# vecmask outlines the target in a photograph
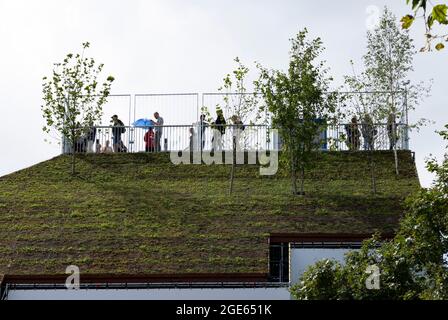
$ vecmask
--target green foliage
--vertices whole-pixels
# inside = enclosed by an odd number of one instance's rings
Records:
[[[448,153],[446,153],[443,161],[440,165],[434,157],[430,158],[427,162],[427,168],[429,172],[436,174],[437,178],[435,183],[437,188],[445,192],[448,191]],[[446,125],[445,130],[438,132],[441,137],[448,142],[448,125]]]
[[[322,141],[316,138],[321,130],[325,130],[328,123],[336,118],[337,109],[334,94],[327,94],[329,85],[332,78],[328,76],[328,69],[326,69],[323,61],[317,61],[323,50],[321,38],[307,40],[308,31],[306,29],[297,34],[295,38],[291,40],[292,47],[290,53],[289,67],[287,71],[269,70],[259,65],[261,74],[259,80],[254,83],[261,94],[268,110],[272,115],[273,126],[278,129],[283,142],[284,152],[284,160],[291,168],[292,189],[294,194],[298,194],[296,183],[298,173],[300,172],[302,185],[300,194],[303,194],[304,171],[312,166],[314,153],[321,145]]]
[[[446,46],[442,43],[438,43],[435,47],[437,51],[438,50],[439,51],[444,49],[445,47]]]
[[[402,24],[402,28],[405,29],[409,29],[412,25],[415,20],[415,18],[411,15],[405,15],[401,20]]]
[[[341,265],[337,261],[326,259],[318,262],[307,269],[301,277],[301,284],[293,286],[291,290],[296,298],[303,300],[329,300],[338,299],[339,295],[339,291],[343,284],[339,283],[342,278],[340,273],[343,269]]]
[[[414,46],[407,32],[400,30],[395,17],[386,6],[381,19],[378,28],[367,33],[367,51],[363,58],[365,67],[365,75],[370,88],[376,91],[389,92],[389,94],[383,94],[383,99],[379,96],[375,97],[380,101],[375,104],[378,120],[385,120],[390,114],[394,114],[397,118],[403,116],[402,111],[398,106],[402,101],[398,101],[399,95],[397,93],[406,89],[404,83],[408,81],[408,75],[413,69]],[[408,91],[414,89],[407,87]]]
[[[433,8],[432,14],[431,14],[433,19],[441,24],[445,25],[448,24],[447,13],[448,6],[444,4],[439,4],[441,5],[435,5]]]
[[[373,92],[366,95],[351,93],[346,96],[349,108],[349,112],[361,119],[364,124],[368,123],[367,119],[374,123],[386,123],[392,126],[397,122],[405,123],[409,127],[406,129],[417,128],[426,124],[429,120],[421,119],[410,125],[408,113],[414,110],[420,105],[424,98],[428,97],[431,89],[431,84],[419,83],[411,83],[408,76],[413,70],[413,60],[416,53],[414,45],[407,30],[401,30],[398,24],[397,19],[387,7],[385,7],[379,25],[375,30],[367,32],[367,51],[363,58],[365,71],[358,75],[353,67],[353,75],[344,78],[349,92]],[[400,138],[397,129],[389,129],[391,142]],[[395,156],[396,172],[399,173],[399,164]],[[396,153],[396,142],[393,147]]]
[[[433,159],[428,162],[428,170],[437,174],[437,179],[433,187],[429,189],[423,189],[406,200],[406,213],[400,223],[399,231],[393,240],[381,242],[377,236],[364,243],[360,251],[350,252],[346,257],[344,265],[333,262],[321,262],[309,268],[301,278],[300,282],[291,289],[292,294],[298,299],[448,299],[448,268],[446,258],[448,251],[448,152],[440,165]],[[365,270],[372,265],[378,266],[380,273],[380,286],[379,290],[368,289],[365,283],[367,276]],[[448,141],[448,130],[440,133]]]
[[[96,64],[94,59],[84,57],[84,51],[91,45],[87,42],[82,44],[83,50],[81,54],[67,54],[62,63],[56,64],[51,76],[43,78],[43,95],[44,105],[41,107],[46,124],[42,131],[49,133],[52,127],[63,137],[63,144],[67,143],[71,146],[73,155],[75,154],[74,149],[75,145],[81,136],[101,117],[102,107],[106,102],[110,92],[111,85],[114,80],[112,76],[107,77],[103,84],[99,86],[98,77],[104,68],[103,64]],[[74,174],[74,165],[72,170]]]
[[[442,40],[442,42],[436,44],[435,48],[439,51],[445,48],[443,41],[448,42],[448,34],[433,35],[433,30],[434,24],[436,21],[439,25],[444,26],[448,25],[448,6],[445,4],[433,4],[432,1],[424,0],[406,0],[407,5],[412,4],[413,15],[408,14],[401,19],[403,29],[409,29],[417,18],[423,18],[425,25],[425,31],[426,45],[420,50],[423,52],[432,50],[432,43],[437,40]],[[432,11],[427,7],[432,5]],[[420,17],[419,15],[420,11],[424,12]]]
[[[399,119],[406,119],[406,112],[411,112],[416,109],[429,94],[431,90],[431,82],[412,83],[409,77],[413,69],[413,63],[416,52],[414,44],[407,30],[401,30],[397,22],[397,17],[385,6],[379,25],[375,30],[367,32],[367,51],[363,58],[364,70],[358,74],[355,69],[352,61],[353,75],[344,77],[349,92],[374,92],[367,95],[351,94],[346,98],[349,103],[349,113],[356,115],[360,119],[366,114],[370,115],[374,122],[386,123],[390,113]],[[409,124],[411,128],[417,128],[427,123],[427,119],[420,119],[413,124]]]

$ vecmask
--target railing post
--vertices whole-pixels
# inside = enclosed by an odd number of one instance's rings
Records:
[[[193,141],[195,146],[194,151],[203,151],[205,147],[203,147],[204,141],[207,145],[212,141],[213,125],[207,126],[207,131],[202,134],[202,127],[198,124],[192,125],[169,125],[163,126],[163,134],[160,140],[160,148],[155,152],[183,150],[189,147],[189,142]],[[242,139],[243,147],[252,150],[257,149],[280,150],[282,145],[282,138],[277,134],[273,134],[273,127],[266,125],[243,125],[246,129],[238,133],[237,143]],[[371,125],[375,133],[369,138],[362,124],[358,127],[359,141],[355,143],[360,146],[355,150],[388,150],[391,143],[391,138],[388,129],[388,124],[381,123]],[[344,124],[338,124],[334,125],[330,125],[320,132],[316,139],[324,143],[320,149],[323,151],[328,150],[336,150],[341,151],[345,150],[349,147],[351,142],[349,138],[353,139]],[[125,126],[126,132],[122,138],[123,145],[127,147],[126,151],[131,153],[138,152],[146,149],[144,138],[146,131],[145,127],[131,127]],[[233,149],[233,143],[231,138],[231,134],[236,129],[231,125],[227,125],[228,131],[226,135],[222,137],[216,137],[211,145],[219,150],[229,151]],[[97,139],[100,147],[105,147],[105,141],[109,140],[109,144],[113,147],[113,140],[114,127],[110,126],[98,126],[96,139],[95,144]],[[398,138],[397,141],[397,148],[405,150],[409,150],[408,138],[409,132],[409,126],[403,123],[397,123]],[[63,153],[70,153],[70,146],[65,139],[63,145]],[[368,143],[361,144],[363,141]],[[327,145],[325,149],[325,141]]]

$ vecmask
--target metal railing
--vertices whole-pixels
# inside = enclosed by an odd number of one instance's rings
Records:
[[[100,126],[91,128],[75,145],[75,152],[80,153],[161,152],[190,150],[194,151],[209,150],[222,151],[233,150],[233,136],[237,144],[237,149],[250,151],[265,150],[280,150],[282,146],[281,137],[268,125],[214,125],[197,123],[192,125],[172,125],[156,126],[152,128],[127,126],[122,127]],[[341,124],[337,125],[331,125],[316,134],[316,143],[320,145],[321,150],[337,151],[388,150],[394,149],[401,150],[408,150],[408,127],[404,124],[371,124],[367,125],[359,124]],[[70,153],[71,148],[65,148],[66,153]]]
[[[89,133],[81,138],[75,146],[75,152],[80,153],[96,153],[145,152],[161,152],[191,150],[193,151],[208,150],[224,151],[233,149],[233,136],[237,137],[238,148],[245,150],[269,150],[274,147],[273,143],[275,139],[274,135],[270,127],[263,125],[235,126],[233,125],[219,126],[202,125],[196,124],[194,125],[173,125],[155,126],[154,128],[144,127],[112,127],[100,126],[92,128],[94,133],[90,130],[85,130]]]
[[[342,151],[349,150],[353,151],[364,150],[392,150],[395,148],[398,150],[409,150],[409,141],[408,126],[400,123],[400,124],[343,124],[328,127],[325,133],[325,139],[324,148],[329,150]]]
[[[256,93],[232,93],[218,92],[211,93],[135,94],[111,95],[103,109],[103,116],[98,123],[99,143],[88,141],[77,143],[76,150],[80,152],[96,152],[96,145],[104,147],[108,140],[111,147],[114,151],[139,152],[146,151],[145,128],[131,127],[136,120],[151,118],[157,110],[167,123],[173,124],[162,127],[163,134],[160,138],[160,148],[153,148],[157,151],[186,150],[190,145],[191,129],[195,130],[193,134],[193,141],[196,139],[201,149],[209,150],[213,148],[213,133],[209,126],[198,138],[199,129],[192,125],[183,125],[199,121],[199,117],[204,111],[208,111],[207,121],[214,121],[217,107],[222,110],[226,119],[231,118],[235,110],[246,109],[254,111],[244,113],[243,122],[250,123],[241,138],[243,142],[242,148],[255,149],[263,149],[280,148],[282,139],[273,139],[267,126],[256,126],[252,124],[269,123],[270,113],[263,114],[258,111],[263,105],[262,97]],[[345,124],[331,126],[319,134],[323,150],[387,150],[393,148],[409,150],[408,112],[407,103],[407,91],[393,92],[340,92],[327,94],[335,94],[340,108],[346,110],[339,120],[342,123],[350,122],[353,115],[357,113],[358,119],[362,119],[363,114],[370,114],[374,119],[378,119],[377,112],[389,106],[389,102],[393,100],[397,110],[397,121],[401,122],[395,126],[395,143],[388,124],[375,124],[373,131],[359,120],[358,131],[347,129]],[[115,113],[125,124],[126,131],[121,136],[119,143],[113,143],[114,136],[110,128],[111,118]],[[232,149],[232,137],[228,130],[221,140],[223,150]],[[63,153],[69,152],[70,148],[63,146]]]

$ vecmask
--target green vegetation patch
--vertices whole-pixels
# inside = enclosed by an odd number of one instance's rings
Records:
[[[76,176],[70,175],[70,156],[61,156],[13,174],[0,178],[0,274],[63,274],[68,265],[78,265],[83,273],[145,274],[160,273],[268,273],[268,237],[270,233],[350,233],[391,232],[395,230],[402,211],[402,200],[420,187],[411,152],[399,152],[400,176],[395,175],[393,154],[389,152],[373,152],[378,192],[375,196],[371,191],[369,157],[367,153],[336,152],[319,154],[316,158],[316,168],[307,173],[306,196],[293,196],[290,192],[290,180],[285,169],[281,169],[275,177],[260,177],[258,166],[237,166],[234,195],[228,196],[230,165],[172,165],[167,154],[138,154],[84,155],[79,157]]]

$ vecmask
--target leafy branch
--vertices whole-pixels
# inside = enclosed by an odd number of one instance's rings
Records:
[[[448,8],[447,4],[433,4],[431,0],[406,0],[407,5],[412,5],[413,14],[409,14],[401,18],[402,28],[405,29],[409,29],[417,19],[423,19],[425,26],[425,32],[426,42],[425,46],[421,48],[421,52],[431,51],[433,42],[439,42],[435,45],[435,49],[439,51],[445,48],[444,42],[448,42],[448,33],[444,34],[434,34],[433,29],[436,23],[441,26],[448,26]]]

